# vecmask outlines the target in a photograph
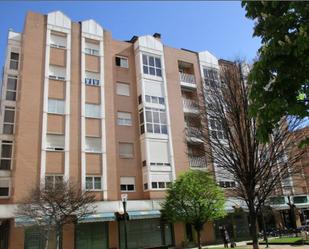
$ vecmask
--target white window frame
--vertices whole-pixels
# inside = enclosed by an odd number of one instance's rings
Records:
[[[219,73],[218,69],[210,67],[203,67],[203,76],[204,82],[207,87],[216,88],[220,88],[221,86],[219,80]]]
[[[46,150],[49,151],[64,151],[65,149],[65,136],[62,134],[54,134],[48,133],[50,134],[46,134]],[[60,138],[61,137],[63,141],[63,145],[62,146],[56,145],[58,146],[49,146],[48,148],[48,144],[47,141],[49,136],[51,136],[52,138],[52,136],[56,137],[56,136]]]
[[[91,71],[86,71],[85,74],[85,84],[87,85],[96,86],[100,86],[100,73],[90,72]]]
[[[94,104],[86,103],[85,106],[85,117],[90,118],[99,118],[100,120],[101,116],[101,105],[99,104]],[[95,110],[91,110],[91,106],[93,108],[95,108]]]
[[[129,62],[127,57],[116,55],[115,60],[116,67],[117,66],[123,68],[129,68]],[[117,65],[117,59],[118,57],[120,61],[120,65]]]
[[[64,38],[65,40],[64,44],[66,44],[64,45],[60,44],[52,43],[52,39],[50,39],[50,47],[55,48],[62,49],[66,49],[66,45],[67,42],[66,40],[67,38],[65,34],[62,35],[58,34],[52,32],[51,35],[52,36],[56,36]]]
[[[117,114],[117,124],[120,126],[132,126],[132,113],[128,112],[126,112],[118,111]],[[130,118],[122,117],[121,116],[121,115],[125,116],[126,115],[130,116],[128,117]]]
[[[162,182],[152,181],[151,184],[151,189],[160,190],[166,190],[168,188],[168,184],[172,183],[171,182],[167,182],[163,181]],[[154,184],[156,184],[156,187],[154,187]],[[160,184],[161,185],[163,184],[163,188],[162,185],[160,188]]]
[[[99,44],[92,42],[90,42],[86,40],[85,45],[85,51],[84,49],[85,54],[95,56],[100,56],[100,49]],[[97,48],[94,48],[95,47]]]
[[[96,175],[86,175],[85,178],[85,185],[86,191],[102,191],[103,182],[102,181],[102,176]],[[100,178],[100,186],[101,184],[100,188],[95,188],[95,178]],[[91,178],[91,183],[92,187],[91,188],[87,188],[87,178]]]
[[[63,182],[64,179],[63,174],[46,174],[45,177],[45,186],[46,188],[48,183],[47,178],[50,177],[52,178],[52,182],[51,185],[52,183],[52,188],[55,188],[57,184],[58,181],[56,179],[57,177],[62,178],[61,181]]]
[[[235,188],[236,186],[236,182],[234,181],[225,181],[221,180],[223,181],[218,181],[218,185],[222,188],[231,189],[231,188]]]
[[[66,105],[65,100],[59,99],[48,98],[48,113],[52,114],[56,114],[63,115],[65,114],[65,109]],[[52,108],[52,101],[55,106],[56,107],[53,107],[55,110],[50,109]]]
[[[123,192],[136,192],[136,190],[135,177],[124,177],[120,177],[120,191]],[[130,183],[126,182],[128,183],[124,182],[128,180],[128,178],[130,178],[130,181],[131,182],[131,180],[133,180],[132,183]],[[133,186],[133,190],[128,190],[128,186]],[[126,189],[122,190],[122,186],[126,187],[124,188]]]
[[[134,158],[134,143],[126,142],[119,142],[119,157],[123,159],[130,159]],[[121,145],[131,145],[132,147],[132,154],[121,154],[121,148],[120,150]]]
[[[161,57],[156,55],[143,53],[142,56],[142,70],[143,74],[149,75],[162,78],[162,73],[163,75],[162,68],[162,59]],[[154,66],[150,65],[150,58],[153,58],[154,62]],[[157,58],[160,62],[160,65],[157,65]],[[154,74],[149,73],[151,72],[149,71],[154,70]],[[160,72],[159,74],[157,73]]]
[[[3,140],[1,142],[1,147],[0,162],[0,166],[1,166],[2,159],[3,160],[9,161],[9,168],[4,168],[0,167],[0,171],[1,170],[10,170],[12,169],[12,165],[13,151],[13,141]],[[11,146],[10,151],[11,149],[11,153],[10,157],[3,157],[3,145],[10,146]]]
[[[50,71],[49,73],[49,79],[56,80],[65,81],[66,79],[65,74],[64,72],[64,76],[58,75],[54,75],[50,74]],[[62,71],[63,69],[65,73],[66,68],[64,67],[52,65],[49,65],[49,67],[59,68],[60,70],[60,67]]]
[[[130,84],[121,82],[116,82],[116,91],[117,95],[122,96],[130,96]],[[120,88],[121,86],[126,87],[128,88],[124,90],[128,90],[128,93],[124,93],[123,90],[121,93]]]
[[[102,153],[102,142],[100,137],[94,137],[86,136],[85,139],[85,152],[90,153]],[[91,150],[90,147],[88,145],[90,144],[88,140],[92,140],[90,139],[95,140],[100,142],[100,148],[91,147]]]
[[[224,134],[224,130],[221,123],[217,120],[213,118],[209,118],[208,120],[209,124],[210,135],[212,139],[226,140],[226,135]]]
[[[16,72],[19,68],[20,53],[11,51],[10,54],[9,69],[12,70],[16,70]],[[16,60],[17,59],[13,59],[11,58],[12,54],[18,54],[18,59]],[[12,67],[11,65],[16,65],[17,63],[17,68],[14,68],[14,66]]]
[[[165,101],[164,97],[160,97],[156,96],[145,95],[145,100],[147,103],[151,103],[156,104],[165,105]]]
[[[15,107],[7,106],[4,107],[3,123],[3,134],[6,134],[11,135],[15,133],[15,116],[16,112],[15,111]],[[14,112],[13,119],[14,119],[13,122],[11,122],[5,121],[5,115],[6,111],[12,111]],[[12,133],[6,133],[5,130],[5,126],[13,127],[12,128]]]
[[[0,199],[5,199],[10,197],[11,195],[11,180],[8,178],[2,178],[1,176],[0,181],[0,182],[2,181],[6,181],[8,182],[8,186],[6,187],[0,187],[1,188],[8,188],[8,195],[0,195]],[[1,183],[0,185],[2,185]]]
[[[8,75],[7,79],[6,90],[6,98],[5,96],[6,100],[10,101],[15,101],[16,101],[17,97],[17,92],[18,76],[16,75]],[[9,89],[9,79],[11,79],[16,80],[15,89],[16,90]],[[13,100],[12,99],[8,99],[8,93],[13,93],[15,97],[14,98]]]
[[[166,135],[168,134],[167,119],[167,115],[166,110],[162,109],[154,108],[147,108],[149,107],[145,108],[145,119],[146,127],[145,131],[149,132],[147,133],[160,134]],[[154,122],[154,113],[158,113],[159,117],[159,122]],[[151,121],[147,120],[147,112],[150,112],[151,114]],[[160,132],[155,132],[155,126],[159,126]],[[165,115],[165,121],[167,122],[161,122],[162,120],[161,114],[164,115]],[[151,132],[148,128],[148,125],[152,127],[152,131]],[[163,132],[163,127],[165,127],[166,131],[167,132]]]

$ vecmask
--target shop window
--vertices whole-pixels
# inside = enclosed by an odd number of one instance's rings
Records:
[[[95,222],[91,223],[83,223],[77,224],[76,231],[76,249],[108,249],[108,237],[109,239],[108,230],[108,222]]]

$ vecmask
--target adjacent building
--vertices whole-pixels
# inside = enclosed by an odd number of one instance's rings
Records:
[[[201,125],[199,110],[204,81],[210,80],[214,83],[218,80],[220,61],[208,51],[198,52],[173,48],[163,45],[160,34],[135,37],[128,41],[119,41],[112,38],[112,34],[92,19],[75,23],[59,10],[45,15],[29,12],[26,17],[23,33],[9,31],[6,58],[3,73],[0,131],[0,247],[13,249],[22,248],[43,248],[40,231],[24,226],[24,221],[15,216],[14,209],[35,186],[53,184],[64,179],[77,182],[83,190],[93,192],[97,199],[96,214],[78,224],[65,227],[63,231],[63,249],[110,248],[124,248],[123,223],[117,220],[115,215],[121,208],[121,194],[126,193],[128,197],[128,228],[129,248],[153,247],[160,245],[180,246],[187,238],[192,239],[193,235],[190,225],[178,224],[164,224],[160,219],[160,204],[165,195],[165,189],[180,173],[190,169],[216,171],[213,165],[198,149],[204,145],[195,132]],[[248,233],[248,222],[244,212],[235,212],[235,206],[245,206],[234,198],[229,198],[225,207],[230,214],[224,222],[237,219],[239,238],[246,237]],[[202,235],[202,242],[209,243],[221,239],[218,230],[218,225],[207,224]],[[235,187],[235,182],[217,179],[219,185],[226,188]],[[211,127],[215,133],[220,134],[220,127]],[[299,194],[307,194],[307,188],[302,188]]]

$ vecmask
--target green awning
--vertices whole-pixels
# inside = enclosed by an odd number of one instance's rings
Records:
[[[160,218],[161,214],[159,210],[152,210],[148,211],[128,211],[129,219],[133,220],[138,219],[147,219],[156,218]]]
[[[78,221],[78,223],[82,223],[99,222],[114,221],[115,219],[116,218],[114,213],[110,212],[105,212],[103,213],[89,214],[84,217]]]

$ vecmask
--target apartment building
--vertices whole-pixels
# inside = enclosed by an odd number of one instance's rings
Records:
[[[134,37],[128,41],[113,40],[111,33],[93,20],[74,22],[59,10],[44,15],[31,12],[27,13],[23,33],[9,31],[7,51],[3,77],[0,130],[1,149],[0,172],[0,247],[13,249],[22,248],[44,248],[39,230],[25,226],[25,220],[15,216],[15,208],[35,186],[44,186],[64,179],[77,182],[83,190],[93,192],[97,197],[96,213],[76,225],[66,226],[63,231],[63,249],[108,248],[124,248],[124,235],[123,222],[117,220],[115,213],[121,210],[121,194],[126,193],[128,197],[127,207],[129,218],[127,231],[129,248],[153,247],[161,245],[180,246],[192,233],[190,226],[182,224],[164,224],[160,219],[160,204],[164,198],[167,186],[182,172],[191,169],[216,171],[214,167],[200,151],[199,147],[204,145],[195,132],[201,125],[198,108],[204,100],[201,96],[204,81],[217,81],[220,64],[217,58],[207,51],[199,52],[173,48],[163,45],[159,34]],[[208,223],[201,237],[204,244],[218,240],[218,226]],[[226,219],[236,218],[241,229],[240,237],[248,234],[246,214],[237,214]],[[245,208],[245,204],[232,197],[227,199],[226,208],[229,213],[234,213],[236,206]],[[233,180],[226,182],[218,180],[218,184],[225,188],[234,187]],[[220,127],[212,127],[213,132],[220,134]]]

